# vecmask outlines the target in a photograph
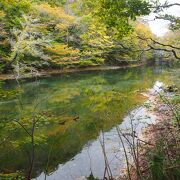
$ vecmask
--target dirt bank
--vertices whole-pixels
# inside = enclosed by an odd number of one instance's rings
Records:
[[[63,74],[79,72],[83,72],[98,71],[112,70],[123,69],[137,67],[145,65],[145,63],[141,63],[139,64],[134,65],[120,66],[100,66],[92,67],[80,68],[64,69],[54,69],[42,70],[40,71],[35,75],[40,76],[45,76],[54,75]],[[11,74],[0,74],[0,80],[8,80],[15,79],[15,75]],[[23,76],[20,78],[29,78],[33,76],[30,74],[25,75],[27,76]]]
[[[167,180],[173,179],[180,178],[179,170],[180,168],[180,161],[179,163],[180,155],[180,134],[177,123],[178,117],[175,110],[179,109],[179,102],[173,103],[172,104],[172,100],[174,95],[173,93],[165,92],[162,96],[158,93],[150,92],[145,95],[149,97],[148,108],[149,113],[153,113],[156,117],[156,121],[143,130],[139,138],[145,142],[140,144],[139,152],[137,155],[137,161],[130,169],[131,180],[148,179],[148,180],[155,179],[159,180],[160,179],[169,179]],[[126,177],[122,179],[128,179],[127,175]]]

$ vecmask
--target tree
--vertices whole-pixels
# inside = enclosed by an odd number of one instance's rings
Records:
[[[150,9],[148,7],[149,3],[147,1],[141,0],[120,0],[122,1],[117,0],[113,1],[109,0],[100,0],[99,5],[97,9],[95,14],[97,14],[98,15],[100,20],[104,22],[108,28],[112,28],[113,31],[115,28],[115,32],[119,38],[121,38],[127,35],[131,32],[132,28],[132,27],[130,23],[130,19],[134,21],[135,21],[137,17],[143,15],[147,15],[150,13]]]
[[[170,4],[167,2],[163,4],[160,4],[159,1],[152,2],[148,1],[142,1],[140,0],[136,1],[132,0],[124,1],[114,1],[106,0],[104,1],[100,1],[100,5],[97,9],[95,14],[98,15],[100,20],[105,23],[108,28],[111,28],[111,32],[112,31],[116,34],[118,39],[121,39],[126,36],[131,32],[132,32],[132,26],[130,22],[130,18],[132,20],[136,20],[136,17],[142,15],[147,15],[151,13],[152,12],[161,12],[163,9],[168,8],[174,6],[179,6],[179,3]],[[147,49],[143,49],[142,52],[151,50],[168,52],[173,54],[175,58],[179,59],[178,53],[179,47],[172,46],[167,44],[163,44],[155,39],[149,38],[149,39],[139,36],[141,42],[143,41],[147,44],[149,48]],[[160,16],[159,17],[170,20],[170,27],[173,31],[174,30],[179,28],[179,18],[165,14],[164,16]],[[171,49],[168,49],[164,47],[171,47]]]
[[[170,24],[169,25],[169,31],[170,29],[171,33],[169,33],[164,37],[162,38],[144,38],[140,36],[139,37],[139,38],[147,43],[149,48],[148,48],[144,51],[151,51],[151,50],[163,52],[163,53],[167,58],[167,53],[169,58],[172,58],[172,54],[176,59],[180,60],[180,47],[178,41],[179,38],[180,18],[169,14],[163,13],[164,10],[169,8],[173,6],[180,6],[180,4],[178,3],[170,3],[167,1],[164,3],[160,3],[159,1],[155,1],[151,3],[150,4],[149,8],[150,8],[152,12],[157,13],[155,19],[159,19],[168,20]],[[171,35],[172,40],[170,42],[169,38],[166,37],[170,36],[168,34],[172,34]],[[173,34],[175,35],[172,35]]]
[[[27,14],[31,9],[31,4],[29,0],[20,0],[22,1],[16,0],[8,0],[10,1],[5,0],[1,0],[0,3],[0,11],[3,11],[5,15],[4,17],[5,27],[9,33],[11,29],[16,27],[17,28],[21,28],[21,22],[23,19],[22,14]]]
[[[30,69],[33,67],[43,66],[41,65],[46,64],[52,59],[45,52],[50,45],[54,46],[53,42],[57,36],[61,34],[63,40],[63,37],[67,42],[67,30],[74,22],[75,18],[65,13],[62,7],[53,7],[46,3],[42,3],[40,4],[33,4],[30,6],[31,10],[27,15],[23,11],[18,20],[12,27],[7,25],[12,21],[7,17],[3,21],[5,25],[4,26],[8,27],[8,33],[6,37],[4,37],[10,50],[5,49],[5,53],[7,50],[7,55],[6,60],[3,58],[5,62],[5,70],[10,69],[13,65],[16,70],[20,71],[20,69],[23,71]],[[1,11],[1,16],[5,16],[8,15]],[[7,8],[8,4],[3,4]],[[2,28],[1,31],[4,32]]]
[[[2,68],[5,60],[6,60],[7,56],[6,50],[7,52],[8,50],[8,44],[7,40],[8,34],[6,31],[4,26],[6,25],[4,24],[3,20],[5,16],[5,15],[4,11],[0,11],[0,25],[1,23],[0,30],[0,62],[1,66],[0,64],[0,69]]]
[[[11,37],[9,42],[11,46],[11,52],[8,60],[6,65],[6,69],[11,68],[9,67],[14,66],[16,70],[20,71],[21,67],[23,71],[28,70],[28,61],[24,61],[24,57],[37,57],[43,60],[48,60],[49,58],[47,54],[46,56],[43,50],[44,47],[49,45],[50,41],[48,37],[41,31],[41,26],[42,24],[36,19],[34,19],[30,16],[25,16],[24,14],[24,20],[21,24],[21,29],[12,28],[11,33]],[[36,64],[38,62],[30,62],[29,65],[32,66]]]

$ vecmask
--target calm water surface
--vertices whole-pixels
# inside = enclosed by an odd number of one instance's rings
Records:
[[[101,146],[98,140],[101,136],[102,130],[106,132],[105,137],[110,160],[111,161],[114,175],[118,175],[122,164],[118,158],[121,154],[117,154],[117,158],[114,158],[116,151],[120,148],[115,131],[114,126],[126,122],[124,118],[128,111],[134,109],[137,105],[142,103],[146,99],[139,93],[142,91],[152,87],[157,80],[162,81],[168,81],[169,76],[166,71],[159,67],[142,67],[123,70],[113,70],[96,72],[68,74],[37,79],[38,80],[20,80],[19,85],[14,81],[4,81],[0,84],[3,91],[8,92],[4,96],[1,92],[0,105],[0,140],[1,144],[0,149],[0,172],[7,173],[22,172],[24,175],[28,170],[31,151],[30,136],[14,121],[20,121],[29,132],[31,127],[33,117],[37,120],[35,131],[35,162],[33,174],[33,178],[43,179],[47,174],[47,179],[76,179],[80,177],[89,176],[91,172],[96,176],[101,178],[104,170],[104,163]],[[139,116],[146,116],[145,110],[141,108]]]

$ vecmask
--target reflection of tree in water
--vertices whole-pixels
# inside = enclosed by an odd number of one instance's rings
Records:
[[[31,115],[33,111],[33,104],[39,103],[35,116],[38,120],[35,131],[35,160],[33,176],[37,176],[41,171],[51,172],[55,170],[59,163],[63,163],[69,160],[82,149],[83,145],[90,139],[95,139],[102,128],[108,130],[121,121],[127,108],[131,108],[142,101],[142,99],[135,90],[149,88],[156,77],[154,77],[150,70],[147,71],[138,69],[131,72],[127,71],[119,72],[120,71],[109,72],[82,74],[76,74],[59,78],[51,78],[41,79],[33,88],[33,84],[26,81],[22,84],[23,90],[21,93],[23,105],[23,109],[19,115],[21,123],[28,129],[31,127]],[[21,127],[17,123],[5,122],[3,126],[1,122],[2,129],[1,134],[2,139],[11,134],[9,138],[8,143],[4,143],[0,148],[1,153],[0,158],[1,159],[0,164],[1,169],[7,169],[12,172],[16,169],[25,172],[28,167],[29,158],[28,154],[31,144],[30,139]],[[7,105],[5,100],[1,107],[2,108],[10,112],[16,110],[11,107],[17,108],[19,105],[13,102],[12,106]],[[38,96],[34,97],[38,90]],[[79,117],[76,121],[73,119]],[[16,162],[14,158],[18,159]],[[2,117],[3,113],[0,116]]]

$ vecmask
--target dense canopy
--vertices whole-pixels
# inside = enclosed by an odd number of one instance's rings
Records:
[[[52,1],[46,0],[24,0],[20,1],[16,0],[1,0],[0,5],[0,21],[1,25],[0,30],[0,71],[7,71],[14,69],[22,69],[22,70],[35,68],[42,69],[51,67],[56,68],[82,67],[102,65],[103,64],[123,64],[132,61],[138,61],[143,59],[143,54],[146,53],[146,59],[150,59],[153,55],[153,51],[147,50],[149,45],[154,44],[146,38],[155,38],[149,29],[148,24],[143,21],[142,16],[146,15],[155,10],[150,2],[142,0],[97,0],[93,1],[87,0],[56,0]],[[173,23],[173,27],[178,26]]]

